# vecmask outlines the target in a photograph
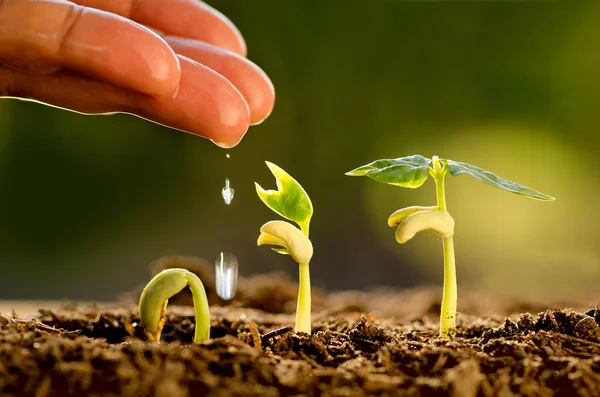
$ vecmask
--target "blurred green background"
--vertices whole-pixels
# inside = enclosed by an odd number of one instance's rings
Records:
[[[447,180],[448,206],[457,223],[455,240],[460,288],[478,289],[498,295],[566,296],[595,289],[600,281],[598,135],[600,124],[600,3],[435,3],[311,1],[211,1],[237,24],[247,40],[250,57],[271,76],[277,91],[277,104],[269,120],[251,129],[239,146],[225,152],[204,139],[158,126],[132,116],[85,116],[33,103],[0,100],[0,298],[112,299],[148,280],[150,261],[169,253],[199,256],[213,261],[221,250],[237,255],[241,274],[285,269],[296,279],[297,266],[288,258],[254,246],[261,224],[276,217],[256,198],[253,181],[271,189],[276,185],[263,160],[273,161],[295,176],[310,193],[315,209],[310,235],[316,250],[311,266],[313,285],[332,289],[386,286],[442,285],[441,243],[433,234],[422,234],[404,246],[395,243],[393,229],[387,228],[386,217],[401,206],[434,204],[435,195],[431,179],[419,190],[408,190],[344,176],[344,172],[375,159],[420,154],[469,162],[558,198],[554,203],[538,202],[497,190],[464,176]],[[232,206],[224,205],[220,192],[227,176],[236,192]]]

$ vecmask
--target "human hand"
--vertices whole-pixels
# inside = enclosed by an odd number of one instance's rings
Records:
[[[245,58],[246,50],[244,40],[233,24],[217,11],[197,0],[3,0],[0,7],[0,96],[27,98],[88,114],[119,112],[131,113],[158,123],[205,137],[222,147],[233,147],[240,141],[250,125],[259,123],[269,115],[274,103],[274,90],[271,82],[263,71]]]

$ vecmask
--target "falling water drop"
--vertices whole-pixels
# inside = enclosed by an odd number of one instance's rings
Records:
[[[224,200],[225,204],[229,205],[232,201],[234,196],[234,189],[230,187],[230,182],[228,178],[226,178],[225,181],[225,186],[222,190],[222,196]]]
[[[230,159],[228,158],[230,158],[230,154],[226,154],[226,158]]]
[[[224,300],[231,300],[235,295],[237,286],[238,274],[238,262],[236,257],[231,253],[221,252],[215,261],[216,287],[217,294]]]

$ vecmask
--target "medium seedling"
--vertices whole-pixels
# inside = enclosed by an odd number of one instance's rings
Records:
[[[156,275],[147,285],[142,292],[139,303],[139,313],[145,333],[150,341],[158,342],[165,323],[165,312],[169,298],[170,298],[189,285],[192,294],[195,311],[195,330],[194,341],[196,342],[209,339],[210,331],[210,315],[208,301],[204,287],[200,279],[195,274],[183,269],[174,268],[164,270]]]
[[[257,241],[257,245],[273,245],[279,247],[271,249],[281,254],[290,255],[299,265],[299,290],[297,304],[295,331],[311,334],[311,299],[309,265],[313,252],[312,244],[309,239],[309,225],[313,212],[313,207],[309,197],[300,184],[282,169],[273,163],[266,162],[267,166],[275,177],[278,190],[264,190],[259,184],[255,183],[258,196],[270,209],[285,218],[298,224],[300,229],[288,222],[278,220],[265,223],[260,229],[260,234]]]
[[[435,155],[431,160],[420,155],[414,155],[396,159],[386,159],[378,160],[350,171],[345,175],[354,176],[366,176],[376,181],[402,187],[419,188],[431,174],[436,184],[437,205],[428,207],[416,206],[401,209],[393,213],[388,220],[389,227],[397,227],[395,235],[398,242],[402,244],[409,240],[417,233],[424,230],[431,230],[438,234],[443,240],[444,272],[444,283],[440,322],[440,338],[451,338],[455,333],[457,298],[457,287],[453,238],[454,232],[454,220],[447,211],[444,182],[447,172],[454,176],[466,174],[495,187],[538,200],[551,201],[555,198],[518,184],[507,181],[490,172],[469,164],[445,159],[440,159]]]

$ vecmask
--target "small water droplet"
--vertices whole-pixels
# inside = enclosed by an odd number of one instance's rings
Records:
[[[226,154],[226,158],[230,159],[228,158],[230,158],[230,154]]]
[[[229,205],[232,201],[234,196],[234,189],[230,187],[230,182],[228,178],[226,178],[225,181],[225,186],[222,190],[222,196],[224,200],[225,204]]]
[[[215,261],[216,287],[217,294],[224,300],[231,300],[235,295],[237,287],[238,273],[238,262],[236,257],[231,253],[221,252]]]

